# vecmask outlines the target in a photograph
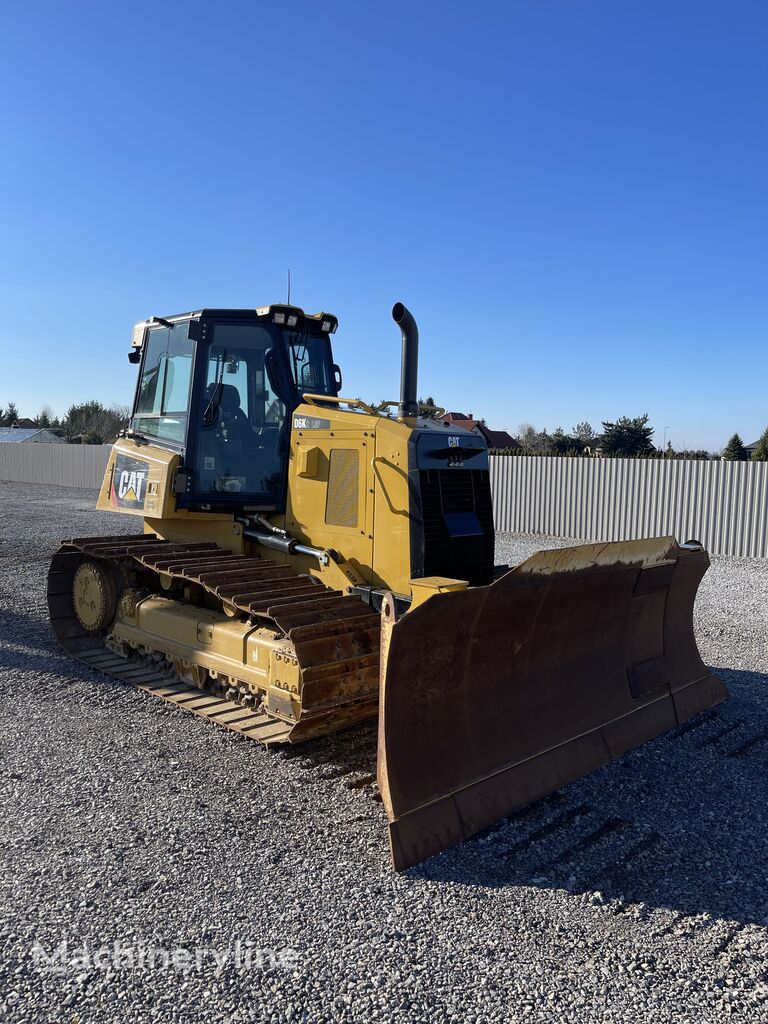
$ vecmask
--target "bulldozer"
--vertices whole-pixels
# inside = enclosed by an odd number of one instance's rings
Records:
[[[388,820],[392,864],[397,871],[418,864],[725,699],[726,689],[701,661],[693,631],[693,601],[710,559],[700,543],[665,537],[543,550],[513,568],[495,565],[489,453],[482,436],[425,416],[417,401],[418,329],[409,309],[397,302],[391,313],[402,334],[400,400],[374,406],[341,395],[342,376],[330,347],[338,318],[282,303],[249,309],[208,309],[142,321],[134,327],[128,360],[139,368],[132,417],[111,451],[96,508],[137,517],[137,533],[66,539],[53,557],[48,578],[48,604],[53,628],[63,648],[86,665],[266,746],[305,741],[378,717],[377,783]]]

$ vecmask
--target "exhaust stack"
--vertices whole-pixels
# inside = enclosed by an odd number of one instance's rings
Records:
[[[401,385],[398,412],[398,418],[418,416],[417,384],[418,366],[418,328],[412,314],[402,303],[398,302],[393,306],[392,317],[401,329],[402,338]]]

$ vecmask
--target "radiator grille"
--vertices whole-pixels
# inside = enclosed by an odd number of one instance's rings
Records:
[[[325,522],[330,525],[355,528],[358,524],[359,462],[359,452],[353,449],[332,449],[330,453]]]
[[[494,534],[489,472],[485,470],[420,470],[420,483],[424,538],[424,576],[436,575],[468,580],[471,585],[483,585],[492,582],[494,559]],[[475,513],[483,535],[476,537],[453,537],[443,514]]]

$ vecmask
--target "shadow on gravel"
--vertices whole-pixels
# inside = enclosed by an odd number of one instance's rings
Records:
[[[38,650],[60,650],[48,618],[47,608],[43,606],[31,613],[15,611],[0,604],[0,639],[26,646]]]
[[[27,614],[0,607],[0,667],[13,669],[19,671],[46,675],[54,673],[69,681],[77,680],[90,670],[67,656],[58,643],[48,619],[42,617],[43,611],[38,614]],[[9,649],[5,644],[12,644],[14,649]]]
[[[510,816],[461,845],[408,872],[413,877],[498,889],[520,885],[594,895],[595,903],[615,902],[618,913],[632,906],[641,917],[645,908],[663,908],[687,916],[705,914],[746,924],[768,924],[765,884],[768,868],[768,674],[719,669],[732,695],[731,699],[595,773]]]
[[[125,686],[125,684],[95,671],[67,654],[59,645],[44,607],[32,614],[10,611],[0,605],[0,668],[12,669],[21,673],[32,673],[47,677],[55,677],[58,683],[71,684],[87,680],[92,682],[101,680],[104,687]],[[3,644],[13,644],[12,649]],[[32,681],[26,680],[26,686]]]
[[[301,769],[318,772],[324,779],[338,779],[349,784],[352,789],[375,783],[377,748],[377,724],[375,720],[349,730],[313,740],[294,747],[273,747],[273,753]],[[360,772],[364,775],[364,780],[356,777]]]

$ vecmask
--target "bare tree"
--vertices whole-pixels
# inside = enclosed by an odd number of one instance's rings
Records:
[[[530,422],[522,422],[518,427],[514,436],[520,443],[524,447],[532,447],[535,441],[537,434],[535,427]]]

